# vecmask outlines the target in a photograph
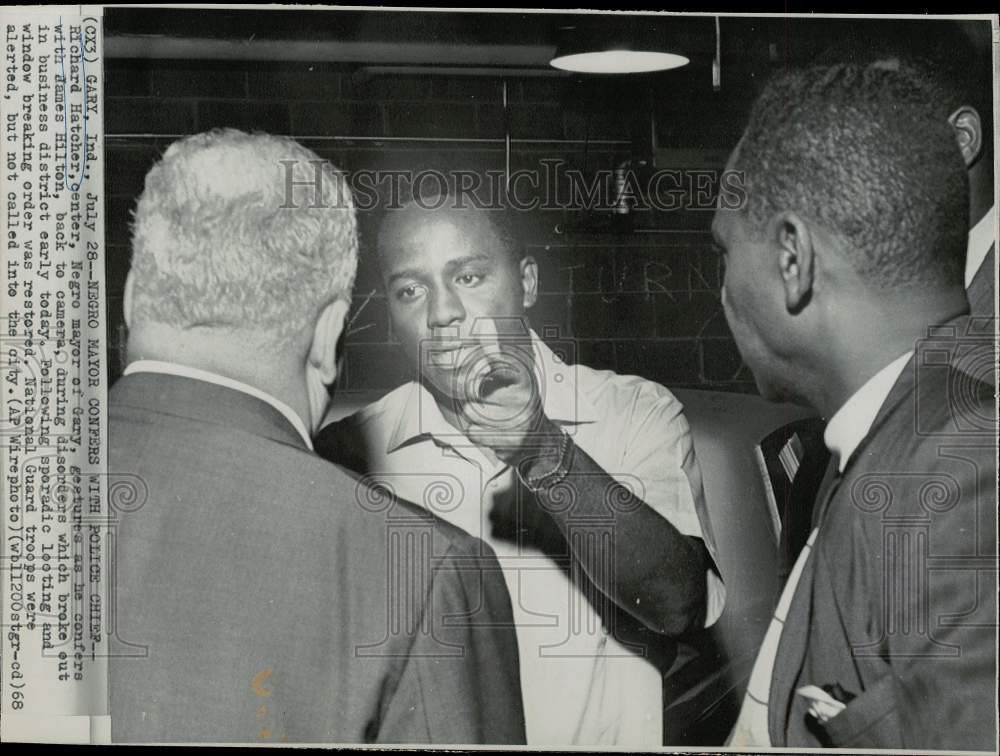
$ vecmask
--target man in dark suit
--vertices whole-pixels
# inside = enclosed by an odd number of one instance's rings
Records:
[[[965,21],[925,21],[909,22],[920,26],[920,44],[914,44],[914,27],[904,22],[866,30],[847,40],[839,40],[816,59],[822,65],[845,63],[891,67],[901,65],[919,70],[939,115],[951,124],[969,176],[969,235],[964,278],[972,316],[977,317],[995,317],[995,284],[997,273],[995,258],[997,214],[994,192],[994,133],[992,121],[994,84],[992,69],[992,28],[989,20]]]
[[[880,24],[877,29],[865,29],[846,40],[840,38],[816,59],[818,65],[848,64],[892,68],[902,65],[916,70],[923,79],[939,115],[951,124],[969,176],[969,231],[964,278],[972,317],[993,319],[995,315],[995,232],[997,220],[993,189],[992,60],[990,53],[992,34],[989,21],[935,21],[931,28],[922,20],[909,23],[920,25],[921,43],[914,45],[915,27],[906,23]],[[789,491],[790,506],[781,531],[783,578],[787,576],[809,534],[814,494],[829,460],[829,452],[821,441],[803,437],[805,448],[801,465]],[[993,320],[979,320],[971,326],[984,335],[995,328]],[[995,373],[984,371],[978,377],[995,384]]]
[[[111,472],[140,479],[148,496],[120,518],[115,559],[116,635],[129,644],[110,660],[111,729],[113,741],[515,743],[525,739],[510,602],[495,556],[484,544],[381,489],[372,489],[313,454],[310,436],[325,412],[356,267],[357,239],[351,196],[337,170],[291,140],[226,130],[190,137],[171,146],[149,174],[135,214],[133,259],[125,299],[130,364],[109,395]]]
[[[832,65],[790,72],[772,80],[755,105],[747,128],[728,165],[742,180],[746,199],[741,209],[717,211],[712,230],[727,259],[723,301],[728,322],[763,396],[804,402],[830,420],[823,435],[833,460],[814,513],[812,534],[794,566],[759,654],[730,745],[748,746],[995,750],[996,745],[996,419],[991,387],[981,379],[995,359],[991,335],[975,330],[963,282],[968,226],[968,182],[962,155],[948,121],[940,117],[919,72],[903,66]]]
[[[918,67],[927,78],[940,113],[952,125],[968,174],[970,190],[969,199],[969,234],[964,278],[972,317],[995,317],[995,284],[997,272],[995,257],[997,218],[993,172],[994,164],[993,95],[995,88],[992,73],[992,31],[990,22],[986,20],[959,25],[951,21],[938,33],[934,33],[935,43],[928,53],[919,57],[899,43],[896,47],[896,58],[904,65]],[[982,323],[983,329],[993,330],[993,325]]]

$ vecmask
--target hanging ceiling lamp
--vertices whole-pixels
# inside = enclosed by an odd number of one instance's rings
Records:
[[[565,27],[560,28],[560,39],[554,56],[550,61],[550,65],[561,70],[579,73],[610,74],[643,73],[668,70],[686,65],[690,62],[688,57],[679,53],[666,51],[663,36],[655,27],[638,19],[616,23],[619,19],[608,19],[603,28]]]

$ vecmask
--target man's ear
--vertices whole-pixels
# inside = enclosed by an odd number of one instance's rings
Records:
[[[308,357],[309,362],[318,372],[320,378],[326,386],[332,385],[336,378],[338,370],[337,351],[338,342],[344,327],[349,305],[345,300],[338,298],[325,306],[319,315],[315,323],[312,341]]]
[[[810,299],[812,293],[814,270],[814,237],[808,225],[801,216],[791,211],[783,211],[775,216],[774,227],[775,241],[779,249],[778,263],[785,294],[786,308],[793,313],[800,311]]]
[[[538,274],[538,268],[537,263],[534,257],[530,255],[526,255],[520,262],[520,269],[523,291],[523,307],[527,309],[533,306],[537,300]]]
[[[132,320],[134,299],[134,280],[132,271],[130,270],[127,275],[124,289],[123,304],[123,311],[125,323],[127,328],[131,328],[132,324]]]
[[[953,128],[961,152],[967,169],[973,165],[981,154],[983,145],[982,138],[982,125],[980,116],[976,109],[967,105],[961,105],[948,119]]]

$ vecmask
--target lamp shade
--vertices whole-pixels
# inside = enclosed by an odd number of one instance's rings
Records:
[[[580,73],[609,74],[643,73],[668,70],[686,65],[690,62],[689,58],[679,52],[667,50],[664,36],[658,29],[639,22],[615,23],[616,19],[608,19],[604,27],[562,27],[555,55],[550,61],[550,65],[561,70]]]
[[[668,70],[689,64],[689,59],[682,55],[665,52],[641,50],[598,50],[557,56],[550,61],[550,65],[561,70],[582,73],[602,73],[607,74],[640,73]]]

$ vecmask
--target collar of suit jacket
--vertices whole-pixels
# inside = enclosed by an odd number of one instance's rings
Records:
[[[824,442],[829,450],[837,457],[841,473],[850,458],[875,421],[879,411],[906,365],[914,350],[908,350],[881,369],[859,388],[842,406],[829,421],[824,432]]]
[[[993,388],[983,381],[983,376],[974,371],[981,367],[984,353],[992,354],[992,333],[979,333],[975,327],[974,320],[964,313],[941,323],[929,325],[925,330],[926,337],[916,340],[914,351],[880,408],[870,428],[851,456],[843,465],[844,471],[862,451],[868,440],[903,402],[934,404],[952,413],[951,431],[958,436],[968,437],[970,429],[962,430],[962,425],[971,422],[956,415],[975,411],[973,406],[962,408],[963,398],[983,391],[992,394]],[[948,396],[941,396],[938,382],[929,380],[929,372],[935,370],[949,370]],[[928,396],[928,390],[937,392]]]
[[[108,394],[111,405],[129,407],[237,429],[281,443],[308,450],[309,446],[296,428],[280,410],[268,402],[244,392],[221,385],[184,376],[154,372],[137,372],[121,377]]]
[[[982,265],[990,249],[995,243],[997,223],[997,209],[995,203],[969,232],[965,276],[965,284],[968,288]]]

